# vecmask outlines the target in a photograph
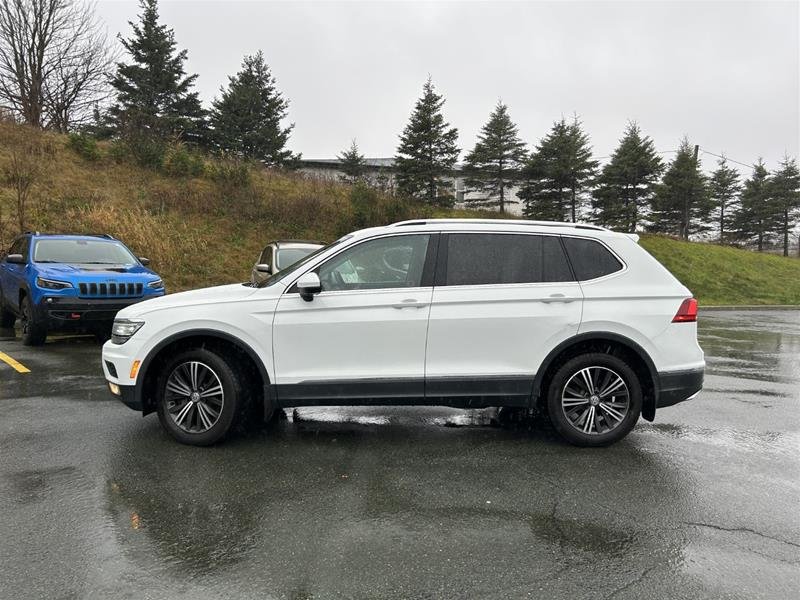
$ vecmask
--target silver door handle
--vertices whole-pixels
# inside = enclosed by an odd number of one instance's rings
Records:
[[[553,294],[548,297],[540,299],[541,302],[550,303],[558,302],[563,303],[569,303],[574,301],[577,299],[570,297],[568,297],[563,294],[557,293],[558,294]]]
[[[393,303],[391,306],[398,309],[409,308],[421,308],[427,306],[427,303],[421,302],[414,299],[406,299],[399,303]]]

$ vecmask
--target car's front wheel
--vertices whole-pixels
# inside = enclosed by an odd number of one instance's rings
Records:
[[[242,389],[239,375],[224,358],[211,350],[198,348],[180,353],[169,360],[158,381],[158,416],[163,427],[178,441],[186,444],[202,446],[210,445],[224,438],[234,427],[236,419],[240,412]]]
[[[550,382],[547,401],[550,419],[555,429],[569,442],[581,446],[601,446],[613,443],[621,439],[631,431],[640,416],[642,404],[641,384],[634,370],[622,358],[602,353],[590,353],[570,359],[557,370]]]
[[[40,346],[45,343],[47,335],[47,330],[46,325],[39,320],[34,312],[32,302],[28,296],[24,296],[21,303],[20,320],[21,331],[23,344],[27,346]]]

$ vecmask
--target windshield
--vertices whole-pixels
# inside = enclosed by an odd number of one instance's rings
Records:
[[[285,269],[308,255],[318,248],[312,247],[306,247],[304,248],[279,248],[277,255],[277,265],[278,269]]]
[[[318,249],[299,261],[293,264],[288,268],[280,271],[267,279],[257,287],[265,287],[270,286],[280,281],[294,273],[317,256],[329,249],[340,244],[352,236],[348,235],[328,245]]]
[[[96,264],[132,265],[137,263],[137,259],[119,242],[100,240],[72,239],[46,239],[36,241],[33,258],[34,262],[43,263]]]

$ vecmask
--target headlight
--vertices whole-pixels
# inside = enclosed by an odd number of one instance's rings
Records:
[[[148,289],[149,288],[156,289],[160,289],[164,287],[163,282],[163,281],[159,279],[160,280],[153,281],[147,284]]]
[[[144,325],[144,321],[127,319],[116,319],[113,324],[111,341],[115,344],[120,345],[126,342]]]
[[[45,279],[41,277],[37,277],[36,282],[37,286],[44,289],[57,290],[72,288],[74,286],[70,283],[61,281]]]

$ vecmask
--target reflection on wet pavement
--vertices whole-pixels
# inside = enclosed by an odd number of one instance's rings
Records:
[[[302,408],[216,448],[200,449],[177,445],[161,432],[155,417],[141,418],[109,397],[96,373],[99,348],[86,340],[53,342],[37,352],[4,342],[2,348],[32,367],[33,377],[23,380],[0,372],[0,506],[0,597],[300,598],[644,598],[788,598],[800,595],[800,521],[796,504],[800,487],[800,314],[796,311],[702,313],[699,331],[709,364],[706,390],[695,400],[659,412],[654,423],[641,422],[623,442],[606,449],[578,449],[563,444],[547,425],[524,426],[494,409],[463,411],[433,407]]]

